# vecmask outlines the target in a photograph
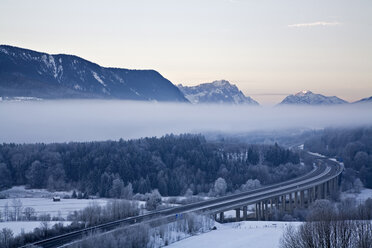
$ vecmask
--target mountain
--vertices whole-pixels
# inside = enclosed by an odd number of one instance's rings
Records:
[[[152,70],[135,70],[115,68],[106,68],[76,56],[62,54],[52,55],[21,48],[4,45],[0,45],[0,95],[3,99],[15,97],[54,99],[79,98],[119,99],[136,100],[146,100],[188,102],[178,88],[156,71]]]
[[[326,96],[319,94],[315,94],[310,91],[302,91],[294,95],[290,95],[285,98],[280,104],[287,104],[308,105],[328,105],[339,104],[343,104],[347,103],[347,102],[335,96]]]
[[[219,81],[215,81],[211,83],[205,83],[195,86],[184,86],[181,84],[178,85],[178,87],[185,96],[190,102],[195,104],[200,103],[216,103],[239,104],[247,104],[258,105],[258,103],[250,97],[245,96],[237,87],[236,85],[231,84],[225,80],[221,80]]]
[[[355,102],[352,103],[372,103],[372,96],[370,97],[364,98]]]

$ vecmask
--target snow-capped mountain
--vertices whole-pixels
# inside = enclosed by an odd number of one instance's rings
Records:
[[[290,95],[285,98],[280,104],[288,104],[309,105],[326,105],[339,104],[343,104],[347,103],[346,101],[339,98],[335,96],[326,96],[319,94],[315,94],[310,91],[302,91],[294,95]]]
[[[205,83],[195,86],[184,86],[179,83],[178,87],[184,95],[190,102],[195,104],[200,103],[216,103],[239,104],[247,104],[258,105],[258,103],[250,97],[246,96],[238,89],[236,85],[231,84],[225,80],[221,80],[210,83]]]
[[[364,98],[355,102],[352,103],[372,103],[372,96],[370,97]]]
[[[152,70],[134,70],[114,68],[106,68],[76,56],[63,54],[53,55],[5,45],[0,45],[0,98],[5,99],[15,97],[52,99],[75,98],[104,98],[115,99],[167,101],[188,102],[178,88],[156,71]]]

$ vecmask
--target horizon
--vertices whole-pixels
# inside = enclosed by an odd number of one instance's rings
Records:
[[[337,96],[347,101],[352,102],[372,95],[372,32],[370,32],[372,3],[359,0],[357,4],[346,1],[334,1],[311,3],[304,1],[289,4],[272,1],[256,2],[222,0],[218,1],[185,1],[174,3],[172,1],[110,2],[110,4],[90,0],[88,7],[84,1],[78,3],[66,1],[62,3],[53,3],[41,0],[27,1],[1,1],[0,30],[1,34],[0,43],[52,54],[69,54],[78,56],[105,67],[113,67],[133,69],[154,69],[168,79],[175,85],[181,84],[189,86],[224,79],[237,86],[246,96],[250,96],[264,106],[278,103],[288,95],[307,90],[328,96]]]

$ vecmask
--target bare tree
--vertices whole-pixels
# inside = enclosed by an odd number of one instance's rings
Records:
[[[35,209],[31,207],[26,207],[24,210],[24,215],[26,220],[28,221],[32,220],[35,216]]]
[[[20,219],[22,211],[22,202],[18,199],[13,199],[12,201],[13,213],[13,217],[15,221],[18,221]]]

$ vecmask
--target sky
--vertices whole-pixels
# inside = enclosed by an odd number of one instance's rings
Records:
[[[280,0],[200,0],[196,1],[152,0],[121,1],[75,0],[54,1],[48,0],[0,0],[0,44],[12,45],[55,54],[60,53],[73,54],[107,67],[115,67],[135,69],[155,69],[175,84],[194,85],[215,80],[225,79],[236,85],[246,94],[257,100],[262,104],[274,104],[282,100],[286,95],[305,90],[309,90],[326,95],[336,95],[351,102],[372,95],[372,0]]]

